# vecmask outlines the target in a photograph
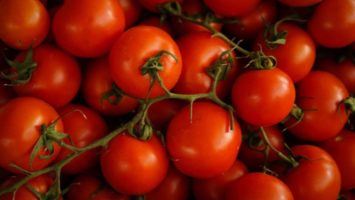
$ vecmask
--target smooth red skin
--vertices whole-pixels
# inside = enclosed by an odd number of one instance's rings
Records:
[[[234,200],[238,199],[249,200],[292,200],[294,199],[292,194],[290,190],[285,183],[284,183],[279,179],[273,176],[266,174],[258,172],[253,172],[255,173],[250,173],[243,176],[231,183],[228,188],[226,194],[225,200]]]
[[[324,0],[295,0],[297,1],[293,0],[278,0],[282,3],[289,6],[294,7],[305,7],[314,5],[323,1]]]
[[[292,192],[295,199],[298,200],[315,200],[313,199],[332,200],[336,199],[340,191],[341,182],[340,173],[338,168],[334,160],[327,152],[320,148],[315,146],[309,145],[299,145],[291,148],[293,154],[297,156],[302,156],[306,158],[300,160],[298,166],[290,170],[288,174],[284,177],[284,181],[289,187]]]
[[[54,161],[60,150],[60,146],[53,142],[54,150],[51,158],[44,160],[39,158],[39,155],[48,155],[48,153],[44,152],[44,148],[41,149],[33,161],[32,168],[29,166],[30,155],[41,134],[41,125],[48,125],[60,117],[52,106],[39,99],[31,97],[16,97],[0,108],[0,166],[8,171],[16,173],[21,173],[13,168],[8,164],[13,163],[29,171],[34,171],[39,170],[47,166]],[[54,129],[61,132],[63,131],[63,125],[60,119]]]
[[[125,27],[127,28],[132,26],[138,21],[141,16],[143,8],[142,7],[138,1],[139,0],[118,0],[119,3],[123,11],[125,20]]]
[[[159,13],[157,12],[159,12],[158,8],[159,4],[163,4],[165,3],[172,2],[176,1],[181,3],[184,0],[138,0],[139,2],[143,7],[151,12]]]
[[[341,186],[343,190],[349,190],[355,188],[355,173],[354,175],[355,167],[355,136],[354,132],[343,129],[339,135],[322,143],[321,146],[323,148],[333,157],[338,167],[341,174]]]
[[[204,0],[205,4],[216,14],[220,16],[227,17],[240,17],[252,11],[261,1],[262,0]]]
[[[69,1],[65,1],[55,14],[52,24],[52,29],[56,42],[64,49],[68,52],[76,56],[83,57],[96,57],[101,56],[109,51],[117,37],[124,31],[125,25],[125,21],[123,11],[118,1],[119,0],[103,0],[99,1],[95,0],[87,0],[84,2],[81,0],[73,0]]]
[[[140,25],[153,26],[159,28],[160,28],[166,32],[171,36],[173,37],[174,35],[173,31],[171,26],[166,20],[162,22],[159,17],[155,16],[150,16],[139,23]]]
[[[299,123],[292,119],[285,123],[291,133],[301,139],[308,141],[323,141],[336,136],[343,128],[348,118],[345,107],[341,102],[349,96],[345,86],[336,76],[324,71],[312,71],[307,77],[300,81],[297,87],[297,96],[296,104],[304,110],[304,117]]]
[[[68,134],[74,146],[79,147],[84,147],[105,136],[108,132],[108,128],[105,121],[99,114],[88,108],[84,106],[77,104],[70,104],[66,106],[59,109],[59,112],[62,117],[62,121],[64,126],[64,132]],[[97,164],[100,148],[96,148],[85,152],[80,155],[72,160],[62,168],[62,172],[68,174],[77,174],[87,170],[91,168]],[[57,162],[67,157],[73,151],[63,148],[57,158]],[[65,141],[69,144],[70,144],[70,141]]]
[[[228,187],[231,183],[249,172],[247,168],[241,161],[237,160],[236,161],[230,169],[224,173],[209,179],[194,179],[193,182],[193,187],[194,197],[198,200],[220,200],[224,199],[225,194]]]
[[[286,42],[284,45],[279,45],[275,48],[269,48],[266,44],[263,31],[259,33],[254,43],[253,48],[255,50],[259,50],[261,49],[264,53],[266,55],[275,57],[277,62],[276,66],[288,74],[293,81],[297,82],[303,79],[311,70],[314,64],[316,56],[316,47],[310,35],[300,27],[296,25],[289,23],[282,23],[278,28],[279,32],[283,31],[287,31]]]
[[[319,70],[322,70],[327,71],[337,76],[345,85],[347,89],[351,94],[355,94],[355,64],[349,59],[344,60],[339,63],[336,62],[336,61],[329,58],[325,58],[318,61],[317,65]]]
[[[233,85],[232,92],[232,103],[235,109],[237,115],[250,124],[257,126],[272,126],[282,121],[288,115],[292,108],[295,100],[295,89],[292,79],[284,72],[278,68],[274,68],[269,70],[253,70],[247,71],[239,76],[238,76]]]
[[[142,67],[148,59],[155,56],[162,50],[167,51],[176,56],[176,61],[172,56],[164,54],[159,61],[163,66],[163,70],[158,72],[159,75],[167,89],[174,87],[178,80],[181,72],[182,64],[182,60],[178,46],[169,34],[159,28],[141,25],[132,28],[123,33],[115,43],[109,56],[110,73],[113,80],[117,85],[120,88],[129,95],[140,98],[150,97],[151,98],[164,95],[165,92],[156,80],[151,88],[151,76],[148,74],[142,75],[141,70]],[[150,92],[148,97],[148,93],[149,89]]]
[[[186,106],[178,113],[174,117],[169,124],[166,136],[166,143],[169,154],[178,170],[189,176],[197,178],[210,178],[227,171],[234,164],[241,142],[241,131],[238,123],[235,119],[233,122],[234,129],[231,131],[231,119],[229,113],[221,107],[210,102],[194,102],[192,109],[192,119],[190,119],[190,105]]]
[[[129,195],[140,195],[151,191],[161,183],[166,176],[169,166],[169,159],[165,149],[161,142],[155,134],[150,140],[144,141],[134,138],[127,133],[124,132],[117,136],[112,140],[110,142],[107,148],[101,153],[101,169],[106,181],[118,192]]]
[[[31,96],[39,98],[45,101],[55,107],[60,107],[69,103],[76,95],[80,88],[81,76],[81,70],[78,62],[70,55],[64,51],[52,45],[41,45],[33,50],[33,61],[38,64],[32,75],[30,81],[24,84],[16,85],[13,90],[20,96]],[[23,60],[27,53],[23,52],[17,56],[16,60]]]
[[[242,143],[238,158],[250,168],[253,169],[261,167],[265,160],[265,156],[263,152],[263,151],[265,147],[265,143],[263,142],[254,149],[248,146],[248,141],[246,140]],[[269,140],[272,146],[274,147],[281,152],[284,151],[284,137],[282,133],[278,127],[274,126],[269,126],[271,127],[264,127],[264,129]],[[278,159],[279,159],[279,157],[276,152],[272,150],[269,147],[268,154],[268,161],[269,163]],[[263,141],[263,137],[260,131],[259,130],[258,135],[259,141]],[[249,133],[244,133],[247,134]]]
[[[168,172],[164,180],[152,191],[144,195],[146,200],[168,200],[166,199],[173,200],[187,200],[189,196],[190,188],[190,179],[186,176],[180,172],[172,165],[170,165]]]
[[[107,100],[102,99],[107,92],[112,90],[113,81],[110,74],[109,69],[109,65],[108,58],[104,57],[90,62],[86,67],[81,88],[82,90],[83,97],[87,104],[98,112],[104,115],[113,116],[120,116],[128,113],[133,111],[138,105],[138,101],[130,97],[126,96],[122,96],[122,97],[117,104],[111,103]],[[111,100],[115,100],[113,96]]]
[[[18,49],[28,49],[30,46],[35,47],[39,45],[46,37],[49,31],[50,23],[49,16],[45,8],[39,0],[2,0],[0,3],[0,37],[3,42],[7,45],[13,48]]]
[[[257,7],[250,12],[238,18],[238,23],[228,24],[224,24],[223,27],[228,35],[235,37],[239,39],[245,39],[250,40],[256,37],[256,36],[266,25],[275,21],[276,17],[276,3],[272,0],[267,0],[260,2]]]
[[[340,1],[336,0],[323,0],[317,7],[314,12],[313,16],[309,19],[308,24],[308,31],[313,37],[313,38],[319,45],[330,48],[337,48],[344,47],[351,44],[355,41],[355,1],[351,0],[344,0]]]
[[[180,49],[183,61],[182,72],[178,82],[174,88],[174,91],[178,93],[188,94],[205,93],[209,92],[213,83],[213,80],[206,71],[219,57],[224,51],[230,50],[230,46],[220,38],[212,36],[209,32],[196,32],[185,35],[177,40],[177,43]],[[217,90],[217,94],[220,98],[224,98],[228,93],[233,81],[236,76],[238,69],[238,65],[235,59],[232,67],[225,80],[218,81]],[[235,57],[234,52],[231,56]]]

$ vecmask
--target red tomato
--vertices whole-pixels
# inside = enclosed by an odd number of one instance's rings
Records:
[[[0,0],[0,38],[4,43],[13,48],[20,49],[26,49],[30,47],[35,47],[39,45],[46,37],[48,33],[50,24],[49,16],[45,8],[39,0]]]
[[[264,173],[254,172],[255,173],[250,173],[243,176],[231,183],[228,188],[225,199],[228,200],[234,200],[238,199],[249,200],[294,200],[293,196],[289,188],[282,181],[275,177]]]
[[[138,1],[139,0],[118,0],[121,7],[122,7],[124,15],[125,21],[125,25],[126,27],[130,27],[136,23],[139,19],[141,15],[142,11],[142,8]]]
[[[327,200],[332,200],[336,199],[340,191],[340,187],[341,183],[340,174],[339,170],[335,162],[330,155],[320,148],[315,146],[309,145],[300,145],[290,148],[295,156],[301,156],[298,166],[290,170],[285,176],[284,181],[288,186],[292,192],[295,199],[310,200],[318,199]]]
[[[213,83],[213,78],[206,72],[210,68],[225,51],[231,50],[229,45],[219,37],[215,37],[207,32],[195,32],[182,36],[177,42],[180,49],[183,61],[182,73],[177,84],[173,89],[178,93],[190,94],[199,93],[205,93],[210,91]],[[234,53],[232,53],[233,61],[230,71],[227,72],[225,79],[220,81],[217,86],[217,95],[221,98],[225,97],[229,91],[229,89],[237,73],[238,69],[237,61],[236,61]]]
[[[55,40],[61,47],[72,54],[81,57],[95,57],[100,56],[108,52],[112,46],[113,43],[119,35],[123,32],[125,25],[123,10],[119,4],[118,0],[103,0],[99,1],[95,0],[72,0],[70,1],[64,1],[64,3],[58,10],[55,15],[52,23],[52,27]]]
[[[295,98],[295,90],[294,85],[290,77],[283,71],[277,68],[272,69],[254,70],[247,71],[239,76],[235,81],[232,90],[232,102],[236,110],[237,115],[250,124],[257,126],[269,126],[277,124],[287,117],[293,106]]]
[[[324,71],[313,71],[305,78],[299,82],[297,89],[297,95],[298,95],[296,103],[300,108],[304,110],[304,118],[298,123],[293,119],[288,121],[285,125],[289,127],[292,126],[289,130],[290,132],[299,138],[309,141],[322,141],[336,136],[343,128],[348,118],[344,104],[342,102],[349,95],[344,85],[336,76]]]
[[[15,92],[20,96],[31,96],[39,98],[45,101],[55,107],[60,107],[69,103],[76,95],[79,89],[81,80],[81,71],[78,63],[75,58],[58,48],[50,45],[41,45],[33,50],[33,60],[37,65],[28,83],[16,85],[14,88]],[[23,61],[27,53],[23,52],[15,59]]]
[[[108,58],[104,57],[90,62],[86,68],[83,79],[82,86],[81,86],[84,99],[92,108],[101,113],[107,115],[112,116],[123,115],[128,113],[134,110],[138,105],[138,101],[134,99],[127,96],[121,96],[115,93],[113,86],[113,82],[110,75],[109,68]]]
[[[140,195],[151,191],[161,183],[166,176],[169,166],[169,160],[165,148],[159,140],[157,136],[153,135],[151,139],[144,141],[135,138],[124,132],[114,138],[103,152],[101,155],[101,170],[106,180],[116,191],[130,195]]]
[[[193,189],[196,200],[219,200],[224,199],[225,194],[228,187],[231,183],[249,172],[245,165],[241,162],[237,160],[230,169],[229,169],[224,173],[208,179],[194,179],[193,182]]]
[[[346,46],[352,44],[355,40],[355,0],[323,0],[318,6],[315,10],[313,15],[308,22],[308,31],[313,37],[316,42],[321,45],[330,48],[337,48]]]
[[[56,143],[52,143],[54,149],[52,156],[48,159],[42,159],[39,157],[48,155],[48,153],[43,146],[33,159],[32,168],[30,165],[30,155],[41,134],[41,126],[46,125],[47,126],[59,118],[58,114],[52,106],[39,99],[31,97],[19,97],[14,99],[13,99],[0,108],[0,166],[3,168],[12,172],[19,173],[19,171],[10,166],[11,163],[15,164],[26,170],[31,171],[39,170],[50,164],[56,157],[60,151],[60,147]],[[61,120],[59,120],[55,127],[55,131],[62,132],[63,130],[63,126]]]
[[[171,25],[165,20],[166,21],[161,21],[161,19],[159,17],[155,16],[149,16],[151,17],[147,18],[140,22],[140,25],[153,26],[160,28],[166,32],[171,36],[173,37],[173,33]]]
[[[232,122],[229,113],[221,107],[210,102],[195,102],[192,107],[192,117],[190,120],[190,106],[183,107],[181,111],[176,114],[169,124],[166,137],[167,148],[175,166],[182,172],[187,175],[197,178],[209,178],[220,174],[228,170],[234,164],[241,142],[241,131],[239,125],[235,120]],[[231,122],[234,127],[231,131]]]
[[[301,28],[293,24],[289,23],[283,23],[277,28],[279,32],[287,32],[286,43],[282,45],[282,44],[275,47],[269,47],[265,40],[264,32],[260,32],[256,39],[254,43],[253,49],[257,50],[261,49],[266,55],[275,57],[277,61],[276,67],[281,69],[288,74],[293,81],[297,82],[304,78],[311,70],[313,66],[316,56],[316,48],[314,43],[310,35]]]
[[[311,6],[320,2],[324,0],[279,0],[280,2],[289,6],[296,7],[304,7]]]
[[[144,195],[145,196],[145,200],[187,200],[189,195],[190,184],[190,181],[188,177],[184,175],[180,172],[173,166],[171,165],[167,174],[164,180],[152,191]]]
[[[179,49],[174,40],[164,31],[159,28],[141,25],[142,26],[136,26],[126,31],[115,43],[111,51],[109,59],[110,71],[113,80],[117,85],[120,88],[129,95],[140,98],[155,97],[165,94],[165,92],[158,83],[156,80],[151,88],[151,84],[152,78],[149,73],[142,74],[142,68],[148,59],[155,56],[162,51],[167,51],[173,55],[165,54],[161,55],[159,61],[162,66],[162,69],[157,71],[167,89],[171,89],[177,82],[181,72],[182,61]]]
[[[248,13],[254,9],[261,1],[262,0],[204,0],[205,4],[214,12],[218,15],[225,17],[239,17],[244,15]]]
[[[170,2],[174,2],[174,1],[178,2],[182,2],[184,0],[138,0],[144,8],[145,8],[152,12],[158,12],[159,10],[158,8],[160,4],[162,4]]]

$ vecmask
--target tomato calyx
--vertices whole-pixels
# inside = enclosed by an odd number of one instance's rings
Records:
[[[343,102],[345,106],[350,113],[355,113],[355,97],[351,97],[351,96],[347,98],[343,101]]]
[[[296,120],[296,122],[290,126],[285,128],[284,129],[282,132],[286,131],[286,130],[291,128],[295,126],[300,123],[303,119],[304,118],[305,110],[300,107],[296,104],[294,104],[292,108],[290,113],[289,114],[281,123],[282,124],[284,124],[292,118],[292,119]]]
[[[226,79],[227,76],[233,65],[234,61],[232,53],[232,50],[227,50],[223,52],[222,53],[219,57],[211,66],[207,68],[207,74],[212,78],[218,81]]]
[[[116,86],[117,85],[113,83],[111,89],[104,93],[101,98],[100,100],[102,104],[104,101],[108,101],[111,105],[116,105],[120,102],[124,95],[122,90]]]

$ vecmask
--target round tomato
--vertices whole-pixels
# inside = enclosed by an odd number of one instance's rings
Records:
[[[13,48],[20,49],[27,49],[31,47],[35,47],[39,45],[46,37],[49,31],[50,23],[49,17],[48,13],[46,9],[39,0],[0,0],[0,38],[4,43]]]
[[[154,73],[158,73],[163,83],[168,90],[174,87],[178,80],[181,72],[182,61],[179,49],[174,40],[164,31],[157,27],[140,25],[127,30],[115,43],[110,53],[109,62],[111,76],[116,85],[129,95],[140,98],[155,97],[165,94],[165,91],[162,89],[157,80],[154,80]],[[157,58],[150,66],[144,64],[153,57]],[[157,62],[161,64],[156,64]]]
[[[220,16],[227,17],[239,17],[244,15],[248,13],[254,9],[261,1],[262,0],[204,0],[205,4],[216,14]]]
[[[0,166],[5,169],[19,174],[19,171],[9,165],[14,164],[19,166],[26,170],[31,171],[39,170],[50,164],[56,157],[60,150],[60,146],[52,141],[53,151],[51,157],[47,159],[40,159],[44,156],[48,156],[49,152],[43,146],[35,156],[31,167],[30,162],[30,155],[35,145],[38,141],[42,133],[41,126],[48,126],[56,120],[58,120],[54,130],[62,133],[63,129],[62,121],[57,119],[60,117],[53,107],[39,99],[31,97],[19,97],[11,100],[0,108]]]
[[[239,76],[235,81],[232,90],[232,102],[236,110],[236,114],[241,118],[250,124],[257,126],[269,126],[277,124],[287,117],[293,106],[295,99],[295,89],[292,79],[284,72],[276,67],[272,69],[252,70],[247,71]]]
[[[186,106],[175,115],[169,124],[166,137],[167,148],[175,166],[182,172],[187,175],[198,178],[209,178],[220,174],[228,170],[234,164],[241,142],[241,131],[237,121],[231,121],[230,114],[225,110],[219,106],[211,102],[202,102],[194,102],[191,109],[190,106]],[[233,130],[230,128],[233,122]],[[190,119],[190,112],[192,112],[192,116]]]
[[[125,25],[123,10],[119,4],[118,0],[103,0],[99,1],[95,0],[72,0],[63,2],[65,3],[56,11],[52,24],[52,28],[55,40],[61,47],[72,54],[81,57],[95,57],[100,56],[108,52],[112,46],[113,43],[119,35],[123,32]]]
[[[125,20],[125,25],[126,27],[130,27],[136,23],[139,19],[142,13],[142,8],[138,1],[139,0],[118,0],[121,7],[122,7]]]
[[[280,2],[289,6],[296,7],[304,7],[311,6],[320,2],[324,0],[279,0]]]

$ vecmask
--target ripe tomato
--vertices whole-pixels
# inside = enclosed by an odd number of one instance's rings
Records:
[[[69,103],[76,95],[79,89],[81,80],[81,71],[78,63],[75,58],[68,54],[64,51],[52,45],[41,45],[33,50],[33,60],[37,65],[28,83],[15,85],[14,90],[20,96],[31,96],[39,98],[45,101],[55,107],[60,107]],[[23,52],[17,56],[16,60],[23,61],[27,53]]]
[[[190,106],[183,107],[181,111],[176,114],[169,124],[166,137],[167,148],[175,166],[182,172],[187,175],[198,178],[209,178],[220,174],[228,170],[234,164],[241,142],[241,131],[239,125],[235,120],[232,122],[229,113],[221,107],[210,102],[205,102],[195,102],[192,107],[192,117],[190,120]],[[231,131],[231,122],[234,127]]]
[[[27,49],[32,46],[33,47],[37,46],[45,39],[47,35],[49,30],[50,22],[48,13],[46,9],[39,0],[0,0],[0,39],[7,45],[13,48],[20,49]]]
[[[299,83],[297,89],[297,98],[296,103],[300,108],[304,110],[304,118],[298,123],[293,119],[289,120],[286,124],[287,127],[293,126],[288,130],[297,137],[309,141],[322,141],[336,136],[343,128],[348,118],[343,101],[349,95],[344,85],[336,76],[324,71],[313,71],[302,80]]]
[[[207,32],[195,32],[182,36],[177,42],[180,49],[183,61],[182,73],[177,84],[173,89],[178,93],[190,94],[199,93],[205,93],[210,91],[213,83],[213,79],[207,72],[224,52],[230,50],[230,46],[224,41],[221,38],[212,36],[212,34]],[[221,98],[226,96],[238,70],[237,62],[234,53],[232,53],[232,61],[231,67],[226,76],[225,79],[220,81],[217,86],[217,95]]]
[[[225,194],[227,189],[232,182],[239,178],[248,173],[248,170],[245,165],[241,162],[237,160],[236,161],[232,167],[225,172],[212,178],[206,179],[194,179],[193,182],[193,190],[196,200],[219,200],[224,199]]]
[[[235,81],[232,90],[232,102],[236,110],[236,114],[241,118],[250,124],[257,126],[269,126],[274,125],[282,121],[290,112],[293,106],[295,98],[295,87],[290,77],[283,71],[277,68],[275,68],[268,70],[253,70],[247,71],[239,76]]]
[[[101,113],[107,115],[112,116],[123,115],[128,113],[134,110],[138,105],[138,101],[130,97],[122,95],[117,94],[113,87],[113,81],[110,76],[108,58],[104,56],[104,58],[97,59],[90,62],[86,67],[81,88],[84,99],[92,108]]]
[[[254,9],[261,1],[262,0],[204,0],[205,4],[216,14],[220,16],[227,17],[239,17],[244,15],[248,13]]]
[[[280,2],[289,6],[296,7],[304,7],[311,6],[320,2],[324,0],[295,0],[297,1],[293,0],[279,0]]]
[[[316,8],[313,15],[308,22],[308,30],[318,44],[330,48],[337,48],[346,46],[352,44],[355,40],[355,1],[353,0],[323,0]]]
[[[161,183],[166,176],[169,166],[169,160],[166,151],[164,147],[155,134],[150,140],[142,141],[129,135],[130,134],[124,132],[114,138],[104,150],[101,155],[101,169],[106,181],[117,191],[129,195],[140,195],[151,191]]]
[[[139,19],[141,17],[142,11],[142,7],[139,3],[138,0],[118,0],[121,7],[122,8],[125,20],[125,28],[130,27],[136,23]]]
[[[228,200],[234,200],[238,199],[249,200],[294,200],[293,196],[290,190],[287,185],[277,178],[273,176],[266,174],[258,172],[253,172],[255,173],[250,173],[245,175],[234,181],[228,187],[225,199]]]
[[[182,61],[179,49],[174,40],[164,31],[157,27],[140,25],[127,30],[115,43],[110,53],[109,62],[111,76],[116,85],[129,95],[140,98],[155,97],[165,94],[165,92],[158,83],[156,80],[151,88],[152,76],[148,73],[142,74],[142,68],[149,58],[153,57],[163,51],[169,52],[172,56],[166,53],[162,54],[158,62],[162,64],[162,69],[157,71],[167,89],[171,89],[177,82],[181,72]]]
[[[162,4],[175,1],[177,2],[181,2],[184,0],[138,0],[143,7],[148,10],[152,12],[158,12],[159,10],[158,8],[160,4]]]
[[[289,23],[283,23],[278,26],[278,32],[287,32],[286,43],[278,45],[275,47],[269,47],[267,44],[264,32],[260,32],[256,39],[254,43],[253,49],[257,50],[261,49],[266,55],[275,57],[277,61],[276,67],[281,69],[288,74],[293,81],[297,82],[304,78],[311,70],[314,64],[316,56],[316,48],[314,43],[310,35],[301,28],[296,25]]]
[[[34,147],[41,135],[41,128],[42,124],[47,126],[60,117],[52,106],[39,99],[31,97],[19,97],[11,100],[0,109],[0,166],[3,168],[12,172],[19,173],[19,171],[9,165],[12,163],[15,164],[26,170],[31,171],[39,170],[50,164],[56,157],[60,151],[60,147],[56,143],[52,142],[53,148],[53,155],[48,159],[42,159],[39,157],[48,155],[48,151],[43,146],[35,156],[31,168],[30,163],[30,155]],[[55,127],[55,131],[62,132],[64,127],[59,119]]]
[[[61,47],[72,54],[81,57],[95,57],[100,56],[108,52],[112,46],[113,43],[119,35],[123,32],[125,25],[123,10],[119,4],[118,0],[103,0],[99,1],[95,0],[73,0],[69,1],[64,1],[64,3],[55,14],[52,24],[53,33],[56,41]]]

